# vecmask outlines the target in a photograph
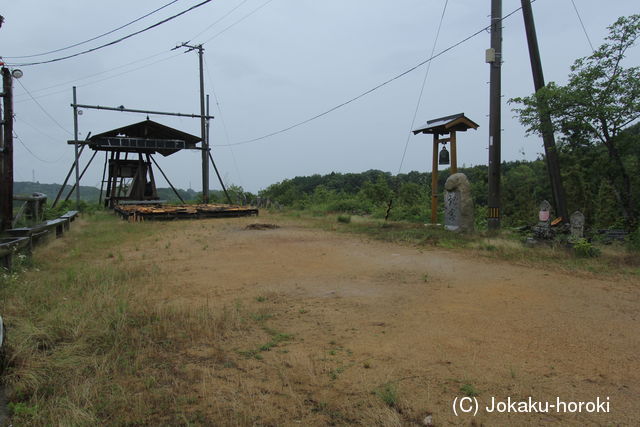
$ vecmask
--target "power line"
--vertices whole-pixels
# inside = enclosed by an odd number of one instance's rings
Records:
[[[280,134],[301,126],[331,113],[347,105],[352,103],[410,73],[431,61],[439,57],[491,28],[490,24],[436,54],[405,71],[356,96],[329,109],[304,120],[277,131],[255,138],[234,143],[228,144],[214,145],[220,147],[241,145],[256,142]],[[501,19],[502,22],[523,8],[519,7]]]
[[[576,4],[574,0],[571,0],[574,9],[581,25],[584,33],[591,48],[592,52],[595,51],[594,47],[587,32],[586,28],[579,12]]]
[[[226,138],[226,142],[230,143],[230,138],[228,130],[221,107],[219,102],[219,98],[216,93],[211,71],[210,70],[207,62],[205,57],[204,62],[207,73],[214,98],[215,103],[218,108],[220,121],[221,121]],[[233,148],[229,147],[239,183],[244,188],[243,182],[237,162],[235,154]]]
[[[136,19],[127,23],[107,32],[86,40],[67,46],[53,50],[41,53],[28,55],[16,56],[7,56],[4,58],[15,59],[28,58],[47,55],[58,52],[70,49],[90,42],[111,34],[117,31],[127,27],[147,17],[152,15],[161,10],[175,3],[180,0],[174,0]]]
[[[189,39],[193,40],[200,36],[204,33],[223,20],[236,10],[246,3],[249,0],[243,0],[243,1],[229,11],[220,18],[208,26],[203,30],[194,36]]]
[[[260,10],[273,1],[274,0],[267,0],[266,2],[241,18],[216,34],[201,44],[203,44],[211,41],[227,31],[233,27],[251,16]]]
[[[7,64],[11,66],[31,66],[52,63],[72,58],[92,52],[103,48],[117,44],[132,37],[152,29],[172,20],[206,4],[211,2],[213,0],[205,0],[189,8],[162,20],[141,30],[137,31],[105,44],[89,49],[73,54],[44,61],[24,63]]]
[[[430,61],[427,66],[427,68],[423,79],[421,88],[414,112],[413,117],[411,123],[411,128],[407,134],[407,136],[400,164],[396,176],[400,173],[405,159],[408,146],[412,134],[411,132],[415,125],[415,121],[418,113],[425,87],[426,83],[430,70],[432,62]],[[442,26],[445,14],[448,4],[448,0],[445,0],[445,2],[440,19],[435,38],[431,52],[431,56],[434,55],[437,44]]]
[[[147,60],[170,52],[169,50],[164,50],[157,53],[137,60],[113,67],[109,69],[81,77],[75,79],[62,82],[49,86],[37,89],[31,91],[32,94],[35,94],[46,91],[50,89],[54,89],[63,86],[68,87],[67,85],[80,81],[89,79],[93,77],[99,76],[137,63],[142,62]],[[37,99],[43,96],[48,96],[51,94],[46,94],[48,95],[36,96]],[[145,65],[148,66],[155,64],[155,62]],[[141,68],[137,68],[130,71],[134,71]],[[16,95],[14,99],[20,96],[21,95]]]
[[[60,138],[56,138],[48,134],[37,127],[31,123],[25,120],[24,119],[23,117],[19,115],[15,115],[15,117],[16,121],[20,122],[26,125],[43,136],[52,141],[57,143],[60,142]]]
[[[100,79],[86,83],[77,85],[75,86],[79,88],[92,85],[116,78],[126,74],[140,70],[156,64],[162,62],[172,59],[183,54],[182,52],[168,57],[157,60],[152,62],[130,70],[125,71]],[[66,88],[61,90],[53,92],[48,93],[43,95],[37,96],[34,98],[40,98],[54,95],[62,93],[68,92],[68,88]],[[60,85],[53,86],[53,88],[58,87],[64,84],[58,84]],[[105,74],[104,73],[97,73],[99,74]],[[16,101],[21,103],[22,101]]]
[[[59,162],[65,155],[61,155],[58,159],[54,161],[42,159],[34,153],[14,131],[13,133],[14,139],[15,137],[26,150],[29,153],[36,159],[42,162],[47,163],[54,164]]]
[[[48,118],[52,121],[61,129],[65,132],[70,135],[72,135],[72,133],[65,128],[52,116],[49,113],[31,94],[21,81],[20,79],[16,79],[20,85],[31,98],[38,106]]]

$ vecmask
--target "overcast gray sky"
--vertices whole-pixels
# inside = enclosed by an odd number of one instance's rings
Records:
[[[65,143],[73,133],[72,86],[78,86],[78,103],[192,113],[199,113],[197,54],[171,50],[178,42],[205,43],[206,91],[212,96],[212,134],[213,154],[227,184],[238,184],[253,193],[271,184],[295,176],[376,169],[397,173],[426,69],[426,65],[355,102],[293,130],[253,143],[227,147],[215,147],[259,137],[309,118],[343,102],[416,65],[430,56],[445,0],[215,0],[186,15],[115,45],[76,58],[48,64],[20,67],[25,75],[15,86],[15,132],[37,158],[15,141],[15,179],[61,183],[73,160],[73,148]],[[165,0],[115,0],[96,2],[31,0],[4,2],[0,12],[6,19],[0,31],[0,54],[8,64],[53,58],[102,44],[140,29],[197,4],[198,0],[181,0],[143,20],[97,41],[46,56],[19,59],[13,57],[36,54],[71,45],[114,29],[169,2]],[[458,163],[466,165],[487,164],[489,67],[484,61],[490,35],[486,31],[432,61],[415,126],[436,117],[463,112],[481,127],[458,136]],[[638,0],[574,0],[588,34],[583,30],[571,0],[537,0],[533,5],[546,81],[564,82],[574,59],[591,54],[588,37],[596,48],[607,34],[606,28],[620,16],[639,13]],[[533,88],[521,12],[503,21],[503,160],[534,159],[543,151],[541,139],[526,136],[506,102],[508,98],[530,94]],[[489,24],[490,1],[449,0],[435,52],[451,46]],[[200,152],[192,151],[157,159],[177,187],[201,189]],[[145,115],[85,110],[79,120],[81,137],[144,120]],[[430,171],[431,141],[427,135],[411,136],[402,172]],[[200,131],[198,119],[150,116],[152,120],[198,135]],[[103,163],[100,155],[84,177],[83,184],[99,186]],[[505,15],[520,6],[520,0],[504,0],[503,9]],[[640,47],[632,49],[626,65],[639,65]],[[211,188],[220,188],[212,173]]]

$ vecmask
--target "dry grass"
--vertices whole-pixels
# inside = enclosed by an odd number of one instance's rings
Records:
[[[338,425],[351,424],[396,426],[421,423],[425,415],[454,395],[468,382],[465,365],[440,365],[438,360],[449,360],[434,338],[433,352],[419,355],[432,363],[412,365],[402,357],[392,360],[394,347],[383,346],[390,340],[404,338],[403,328],[382,328],[385,323],[401,325],[406,319],[371,315],[372,299],[301,297],[299,288],[285,292],[276,283],[259,285],[248,279],[246,284],[215,282],[208,277],[215,274],[228,278],[220,267],[223,245],[202,249],[216,238],[248,235],[243,222],[233,223],[237,231],[215,234],[224,222],[129,224],[102,213],[88,219],[68,235],[37,251],[33,264],[22,273],[2,278],[0,285],[0,311],[8,325],[8,365],[3,379],[11,405],[13,425]],[[467,238],[440,232],[426,233],[424,227],[402,224],[385,227],[355,219],[348,225],[329,220],[319,224],[341,231],[362,233],[384,240],[450,248],[473,254],[525,263],[554,262],[555,267],[577,262],[585,272],[601,260],[576,260],[558,249],[546,248],[528,252],[510,238]],[[448,292],[455,296],[456,287],[441,286],[437,275],[395,271],[384,280],[405,289],[412,284],[433,294]],[[180,253],[190,244],[193,258],[206,254],[211,265],[199,272],[208,292],[221,292],[219,297],[201,297],[193,284],[189,297],[181,294],[194,278]],[[368,308],[356,332],[353,318],[344,313]],[[495,379],[471,378],[470,383],[486,391]],[[307,271],[319,272],[316,262],[321,256],[318,248]],[[618,259],[618,251],[604,251],[600,259]],[[242,255],[243,240],[234,240],[230,247]],[[374,344],[356,344],[364,333]],[[515,370],[504,370],[508,381],[515,381]],[[461,380],[444,380],[452,369]],[[281,251],[287,240],[275,240]]]
[[[336,216],[315,217],[295,212],[278,215],[288,218],[294,218],[306,226],[314,226],[325,230],[366,235],[380,241],[413,245],[427,248],[431,247],[456,250],[479,256],[502,260],[526,266],[550,268],[563,271],[603,275],[621,275],[640,276],[640,257],[637,251],[632,250],[619,243],[608,245],[594,244],[601,252],[600,256],[592,258],[580,258],[565,244],[558,242],[552,245],[540,245],[534,248],[526,247],[523,243],[526,236],[504,229],[497,237],[485,232],[477,232],[471,235],[453,233],[440,228],[425,227],[425,225],[417,223],[386,221],[374,218],[353,216],[351,223],[342,223],[336,220]]]
[[[189,421],[194,415],[180,409],[181,392],[174,357],[180,358],[183,349],[224,341],[226,337],[247,328],[237,307],[214,308],[206,302],[198,306],[149,304],[147,297],[157,279],[157,269],[152,262],[146,265],[126,263],[117,254],[119,244],[153,231],[155,224],[132,226],[109,217],[100,216],[91,219],[67,237],[35,253],[35,266],[17,275],[5,276],[0,287],[1,310],[8,327],[6,368],[3,382],[6,387],[14,424],[59,425],[94,425],[104,423],[149,423],[161,419],[170,423]],[[215,363],[227,363],[224,351],[213,351],[208,357]],[[169,419],[155,408],[172,408]]]

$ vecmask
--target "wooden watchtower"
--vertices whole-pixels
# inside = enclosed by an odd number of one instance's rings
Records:
[[[451,115],[430,120],[424,125],[412,131],[414,135],[420,133],[429,134],[433,135],[432,181],[431,224],[437,224],[438,194],[438,149],[439,144],[443,144],[443,150],[447,143],[451,143],[451,174],[457,173],[457,149],[456,132],[461,131],[463,132],[469,129],[476,129],[480,126],[468,118],[462,113]]]
[[[156,153],[167,156],[185,149],[200,149],[196,144],[201,142],[201,138],[147,119],[147,120],[112,130],[92,136],[87,140],[78,142],[96,151],[105,151],[105,161],[101,191],[101,203],[104,185],[106,183],[106,190],[104,194],[104,206],[111,208],[123,202],[151,202],[159,200],[152,165],[157,167],[178,197],[182,199],[167,177],[153,158]]]

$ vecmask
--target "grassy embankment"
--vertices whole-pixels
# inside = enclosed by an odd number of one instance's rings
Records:
[[[556,242],[547,245],[542,244],[532,248],[525,246],[523,242],[530,233],[522,234],[507,228],[494,235],[482,229],[472,234],[462,234],[449,232],[440,227],[429,227],[422,223],[402,221],[390,221],[386,222],[382,219],[344,214],[319,216],[305,211],[286,210],[278,215],[297,220],[303,220],[306,224],[327,230],[347,233],[362,234],[381,241],[413,245],[420,248],[436,248],[465,251],[471,254],[535,267],[552,268],[574,272],[605,274],[640,275],[640,252],[631,248],[630,245],[617,242],[606,244],[596,241],[588,245],[594,251],[589,254],[569,248],[566,243]]]
[[[178,389],[174,362],[168,358],[187,345],[222,340],[227,333],[244,328],[238,307],[215,310],[205,304],[195,307],[175,307],[149,303],[148,296],[153,294],[158,277],[158,259],[145,262],[126,262],[123,249],[141,250],[145,238],[154,233],[161,224],[155,223],[129,224],[105,213],[98,213],[75,224],[72,232],[42,248],[15,273],[2,275],[0,285],[0,311],[7,325],[6,360],[2,382],[5,386],[13,425],[86,425],[166,422],[171,423],[189,423],[201,416],[192,409]]]

